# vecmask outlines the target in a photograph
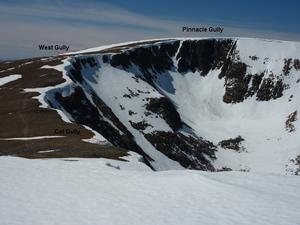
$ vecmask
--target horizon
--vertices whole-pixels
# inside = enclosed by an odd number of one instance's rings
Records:
[[[47,57],[49,57],[61,55],[70,55],[75,54],[78,52],[87,51],[91,50],[91,53],[94,48],[99,48],[103,47],[105,50],[105,47],[108,48],[115,46],[121,46],[125,44],[129,44],[139,42],[143,42],[155,40],[189,40],[210,39],[254,39],[270,41],[281,42],[291,42],[300,43],[300,41],[291,40],[275,39],[267,38],[247,37],[237,37],[231,36],[225,37],[226,36],[222,37],[166,37],[162,38],[144,39],[125,42],[119,42],[110,44],[95,46],[88,47],[83,49],[78,49],[73,51],[60,53],[56,54],[52,54],[29,57],[17,58],[9,58],[1,57],[0,55],[0,62],[6,62],[16,60],[20,60],[32,58]]]
[[[152,1],[141,4],[137,1],[130,0],[125,3],[119,0],[97,2],[93,0],[82,1],[76,0],[54,1],[40,0],[30,1],[26,0],[21,2],[13,0],[4,1],[0,0],[0,29],[5,31],[0,38],[0,60],[7,59],[7,60],[54,55],[65,52],[63,51],[42,51],[38,49],[38,45],[69,45],[69,52],[100,46],[140,40],[167,38],[204,38],[209,36],[213,38],[222,37],[234,37],[257,38],[288,41],[300,41],[300,28],[296,25],[300,18],[296,10],[300,2],[288,1],[279,3],[270,1],[261,2],[257,0],[236,2],[219,0],[211,2],[203,1],[176,1],[171,4],[166,1]],[[216,27],[224,29],[222,33],[198,32],[200,33],[182,32],[182,26],[195,27]],[[291,6],[288,13],[281,12],[286,5]]]

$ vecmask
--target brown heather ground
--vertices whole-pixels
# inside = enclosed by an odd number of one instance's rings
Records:
[[[95,158],[102,157],[115,159],[127,155],[126,150],[110,146],[106,146],[84,142],[82,139],[92,138],[93,133],[82,126],[78,124],[64,122],[60,117],[55,110],[40,108],[40,104],[38,100],[31,97],[38,96],[38,92],[24,92],[23,89],[28,88],[35,88],[53,86],[64,82],[61,72],[51,69],[41,69],[40,67],[47,65],[53,66],[61,64],[62,56],[48,58],[42,61],[38,58],[14,61],[9,63],[5,62],[0,63],[0,78],[14,74],[21,74],[22,78],[4,85],[0,87],[0,155],[12,155],[30,158],[51,158],[78,157]],[[8,138],[30,137],[39,136],[57,136],[54,129],[76,129],[80,131],[80,135],[70,134],[63,138],[57,138],[33,140],[2,140]],[[48,150],[57,150],[57,151],[46,153],[39,152]],[[29,64],[23,64],[30,62]]]

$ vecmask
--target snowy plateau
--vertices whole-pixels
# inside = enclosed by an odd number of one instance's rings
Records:
[[[131,42],[95,48],[53,56],[0,63],[0,170],[0,225],[28,225],[43,224],[47,225],[142,224],[168,224],[241,225],[246,224],[277,225],[289,225],[300,224],[300,178],[300,134],[299,130],[300,90],[300,43],[294,42],[248,38],[174,38]]]
[[[297,176],[284,176],[275,174],[265,173],[222,172],[216,173],[191,170],[168,171],[154,172],[133,158],[130,163],[98,159],[75,159],[67,161],[57,159],[45,160],[32,160],[9,157],[1,157],[0,162],[1,167],[0,184],[0,217],[1,225],[106,225],[138,225],[142,224],[149,225],[183,225],[254,225],[299,225],[300,192],[299,190],[300,180]]]

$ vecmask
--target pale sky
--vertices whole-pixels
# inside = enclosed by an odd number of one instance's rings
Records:
[[[245,37],[256,37],[289,40],[300,41],[299,13],[297,11],[299,4],[295,1],[283,1],[279,3],[275,1],[260,1],[256,0],[248,1],[191,1],[187,0],[183,1],[135,1],[131,0],[123,1],[119,0],[109,1],[95,1],[91,0],[81,1],[77,0],[57,1],[47,1],[43,0],[33,1],[0,1],[0,27],[1,31],[0,40],[0,59],[20,58],[54,54],[58,53],[54,51],[45,52],[37,50],[40,44],[49,44],[69,45],[71,51],[109,44],[145,39],[169,37],[199,37],[208,36]],[[224,32],[220,34],[216,33],[182,33],[182,26],[200,27],[219,26],[224,28]]]

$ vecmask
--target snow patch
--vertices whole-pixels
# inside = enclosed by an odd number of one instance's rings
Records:
[[[88,139],[81,139],[86,142],[98,144],[103,145],[110,144],[110,142],[99,133],[96,131],[87,126],[83,125],[85,128],[86,129],[91,131],[95,134],[94,135],[92,138]]]
[[[10,138],[6,138],[0,139],[1,140],[36,140],[43,139],[58,138],[62,138],[66,136],[36,136],[34,137],[22,137]]]
[[[54,69],[58,71],[62,72],[63,78],[64,80],[65,78],[65,82],[55,86],[51,86],[39,88],[27,88],[23,90],[26,92],[36,92],[41,93],[37,96],[33,97],[35,99],[39,99],[37,100],[41,103],[40,107],[43,108],[49,108],[48,104],[45,100],[45,97],[48,91],[53,89],[63,87],[67,85],[72,83],[72,81],[66,74],[66,70],[65,68],[71,65],[68,57],[61,62],[63,63],[56,66],[52,66],[46,65],[41,67],[41,68],[48,69]],[[68,123],[71,123],[70,119],[68,117],[66,112],[60,109],[52,109],[55,110],[59,114],[62,120]]]
[[[2,86],[8,83],[16,80],[22,78],[22,75],[20,74],[14,74],[12,75],[11,75],[3,77],[0,78],[0,86]]]
[[[54,150],[49,150],[39,151],[36,153],[49,153],[53,152],[60,151],[60,149],[52,149]]]

